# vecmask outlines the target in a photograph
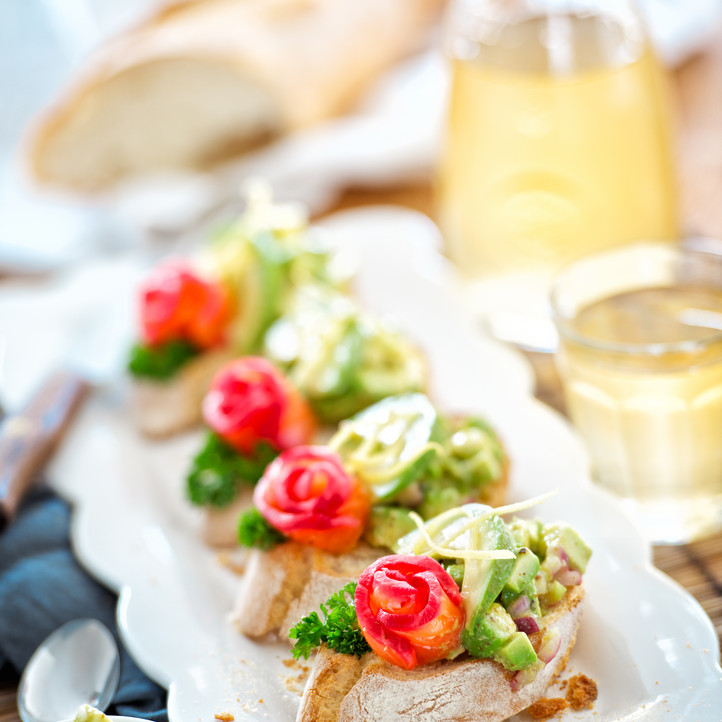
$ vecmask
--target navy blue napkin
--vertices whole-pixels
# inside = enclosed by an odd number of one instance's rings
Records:
[[[70,509],[68,504],[45,487],[39,489],[26,500],[13,524],[0,535],[0,670],[9,668],[19,675],[40,642],[65,622],[78,618],[92,617],[101,621],[114,633],[121,656],[121,670],[119,688],[107,713],[148,718],[157,722],[167,722],[166,692],[142,673],[124,648],[118,636],[115,620],[116,596],[89,576],[75,559],[69,543]]]

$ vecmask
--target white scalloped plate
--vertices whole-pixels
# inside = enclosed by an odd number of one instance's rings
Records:
[[[341,244],[353,248],[361,259],[357,290],[364,304],[377,311],[390,312],[400,327],[417,340],[429,357],[432,397],[446,410],[474,410],[484,413],[502,433],[512,459],[511,498],[516,501],[556,487],[560,493],[535,511],[545,518],[572,521],[595,550],[586,578],[587,602],[578,641],[570,661],[570,672],[583,672],[597,681],[600,695],[592,710],[564,715],[567,720],[673,720],[719,722],[722,705],[722,679],[717,638],[710,621],[693,598],[651,565],[649,548],[613,500],[589,484],[585,452],[565,420],[531,397],[531,374],[518,355],[481,337],[455,295],[452,271],[437,253],[438,235],[427,219],[406,210],[384,208],[342,213],[326,223]],[[255,644],[239,636],[227,620],[239,579],[199,539],[199,514],[183,500],[183,472],[200,439],[194,432],[163,443],[149,443],[136,435],[124,410],[125,384],[117,379],[90,400],[50,469],[56,489],[74,502],[73,541],[79,558],[92,574],[120,593],[118,619],[123,638],[142,669],[168,689],[170,722],[210,721],[215,714],[231,714],[236,719],[292,721],[299,701],[301,669],[287,664],[290,657],[285,646]],[[56,357],[64,336],[89,306],[117,325],[117,342],[125,345],[130,337],[129,312],[138,264],[129,258],[92,265],[51,287],[26,289],[20,285],[0,294],[0,333],[7,343],[4,383],[5,397],[14,406]]]

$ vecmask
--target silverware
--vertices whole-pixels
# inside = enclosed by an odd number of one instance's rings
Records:
[[[39,474],[68,430],[77,411],[93,386],[108,378],[111,372],[119,368],[120,353],[125,350],[114,319],[91,308],[86,317],[79,321],[74,331],[69,334],[70,341],[65,361],[60,368],[45,379],[30,400],[20,412],[6,417],[0,426],[0,532],[10,525],[22,500],[38,480]]]
[[[113,636],[106,626],[96,619],[76,619],[63,625],[43,641],[33,654],[23,672],[18,689],[18,711],[23,722],[54,722],[73,718],[78,708],[84,704],[88,704],[104,712],[112,700],[118,685],[120,673],[120,662],[118,649]]]

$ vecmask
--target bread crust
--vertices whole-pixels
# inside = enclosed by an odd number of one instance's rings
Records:
[[[255,550],[251,553],[231,618],[239,632],[254,638],[262,637],[271,632],[277,632],[281,638],[288,639],[288,630],[305,615],[320,609],[320,604],[350,581],[354,581],[368,565],[385,554],[385,550],[374,548],[362,543],[349,553],[342,555],[336,555],[293,542],[286,542],[267,552]]]
[[[238,548],[238,527],[240,515],[253,504],[253,488],[245,485],[239,492],[234,500],[228,506],[220,508],[214,507],[204,507],[203,526],[203,539],[207,545],[218,548]]]
[[[446,660],[407,671],[386,662],[370,651],[361,660],[322,648],[318,653],[301,702],[296,722],[365,722],[408,719],[430,722],[453,721],[460,722],[500,722],[524,709],[542,696],[545,689],[566,664],[575,642],[581,618],[584,591],[582,586],[573,588],[544,618],[544,629],[555,627],[561,634],[561,648],[554,659],[541,670],[534,681],[514,693],[510,683],[513,674],[494,661],[473,659],[467,656],[452,661]]]
[[[161,382],[143,379],[133,379],[130,391],[131,413],[136,427],[145,435],[154,438],[165,438],[193,427],[201,421],[202,416],[201,409],[202,401],[216,373],[226,363],[234,358],[235,353],[226,347],[205,352],[187,362],[171,380]]]

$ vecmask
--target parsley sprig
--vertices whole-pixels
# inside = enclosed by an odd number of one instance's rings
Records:
[[[199,349],[190,342],[176,339],[153,347],[142,344],[135,344],[130,351],[128,363],[128,369],[130,374],[138,378],[147,378],[159,381],[164,381],[173,377],[181,367],[200,353]]]
[[[303,658],[307,660],[311,652],[323,643],[337,652],[360,657],[371,649],[359,628],[354,602],[354,595],[357,583],[352,581],[328,598],[325,604],[320,605],[323,621],[315,611],[306,616],[289,631],[289,637],[296,640],[292,653],[295,659]]]
[[[187,496],[192,503],[203,506],[225,507],[235,499],[239,487],[244,484],[252,486],[260,479],[266,467],[278,454],[277,450],[268,443],[258,443],[253,456],[244,456],[213,432],[208,432],[205,444],[193,461],[187,479]]]
[[[256,507],[251,507],[242,513],[239,519],[238,532],[238,539],[241,545],[248,547],[254,547],[262,550],[267,551],[277,545],[286,541],[286,537],[266,520],[261,513]]]

